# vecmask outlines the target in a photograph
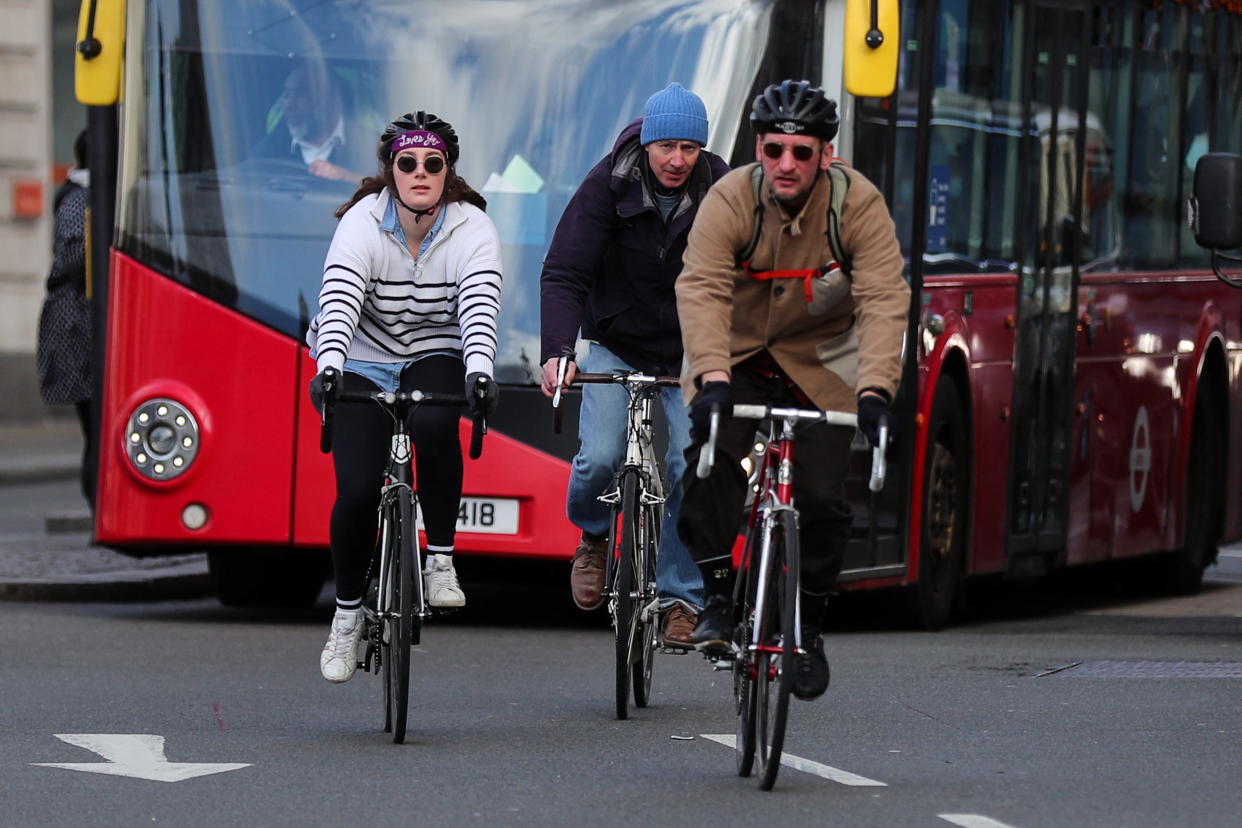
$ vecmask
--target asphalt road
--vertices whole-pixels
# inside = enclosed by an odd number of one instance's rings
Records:
[[[824,699],[792,707],[787,752],[823,766],[784,767],[773,794],[734,774],[732,750],[708,737],[734,732],[728,680],[697,656],[660,656],[653,705],[620,723],[612,715],[611,633],[599,621],[565,609],[561,586],[472,587],[468,611],[429,627],[417,652],[409,742],[395,747],[382,732],[380,681],[364,673],[340,687],[318,676],[317,656],[327,632],[329,603],[303,614],[250,612],[222,608],[210,600],[122,604],[4,604],[5,655],[0,664],[5,703],[0,740],[5,825],[333,825],[338,824],[671,825],[1100,826],[1237,825],[1242,806],[1236,771],[1242,764],[1237,707],[1242,681],[1242,585],[1214,583],[1195,599],[1159,600],[1098,579],[1065,579],[1038,589],[999,587],[966,624],[936,634],[900,630],[883,601],[844,601],[827,644],[834,682]],[[103,762],[82,743],[152,760],[151,741],[107,739],[127,733],[161,737],[170,763],[243,763],[247,766],[170,783],[35,764]]]

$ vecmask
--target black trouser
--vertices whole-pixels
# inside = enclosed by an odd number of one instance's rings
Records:
[[[339,601],[354,602],[362,596],[366,571],[375,545],[381,482],[389,460],[393,420],[380,406],[352,403],[335,406],[332,437],[337,493],[330,524],[331,551]],[[413,444],[419,502],[429,547],[453,548],[462,487],[463,467],[458,426],[461,410],[455,407],[426,406],[415,408],[406,424]],[[418,360],[402,371],[400,389],[462,395],[464,386],[464,365],[458,357],[436,355]],[[374,383],[359,375],[347,372],[343,376],[344,390],[362,392],[378,390]]]
[[[794,451],[794,503],[799,514],[802,593],[826,600],[841,570],[852,521],[852,511],[844,496],[844,480],[848,471],[853,428],[820,424],[796,425]],[[743,528],[747,478],[740,462],[754,447],[756,421],[732,419],[718,435],[716,456],[711,474],[701,481],[694,472],[702,445],[694,444],[686,452],[685,494],[677,530],[700,566],[716,561],[728,567],[737,533]],[[761,375],[743,365],[733,366],[732,381],[734,402],[805,408],[785,381]],[[807,620],[817,619],[808,606]]]
[[[92,420],[92,401],[88,399],[75,402],[74,406],[80,423],[83,437],[83,451],[80,478],[81,491],[93,514],[95,510],[96,480],[98,460]]]

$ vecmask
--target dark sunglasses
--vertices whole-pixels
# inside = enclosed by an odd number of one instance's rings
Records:
[[[799,162],[806,162],[812,159],[816,151],[816,147],[800,144],[788,148],[792,153],[795,160]],[[786,147],[778,142],[765,142],[762,146],[763,153],[768,159],[779,160],[784,154]]]
[[[445,166],[445,160],[436,154],[428,157],[422,162],[425,170],[428,175],[436,175],[442,172]],[[414,173],[420,163],[416,157],[408,155],[397,157],[396,164],[397,169],[406,174]]]

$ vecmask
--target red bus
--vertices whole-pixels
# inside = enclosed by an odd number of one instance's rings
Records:
[[[461,174],[485,196],[503,242],[504,280],[497,373],[503,396],[480,462],[468,462],[457,546],[462,553],[502,557],[568,559],[579,537],[565,517],[564,493],[577,436],[553,434],[549,404],[538,390],[540,268],[548,241],[569,196],[651,94],[675,78],[696,87],[714,112],[713,146],[733,147],[750,99],[749,81],[791,44],[805,52],[806,32],[778,33],[778,21],[813,21],[818,6],[745,0],[653,0],[624,9],[585,0],[559,2],[274,0],[84,0],[79,33],[78,86],[101,163],[95,171],[95,272],[103,345],[96,541],[140,555],[206,549],[221,598],[228,602],[313,600],[322,584],[333,483],[331,463],[317,451],[319,420],[306,398],[313,365],[302,342],[315,307],[335,210],[375,166],[374,141],[392,115],[421,108],[451,121],[462,140]],[[313,176],[301,144],[314,144],[307,108],[339,143],[342,157],[329,157],[352,181]]]
[[[837,152],[882,187],[895,216],[913,291],[889,482],[880,497],[866,495],[868,453],[859,447],[851,489],[857,521],[842,580],[846,588],[903,587],[919,624],[933,628],[946,623],[968,578],[1034,575],[1065,567],[1148,556],[1172,591],[1196,590],[1219,542],[1242,536],[1237,490],[1242,480],[1242,295],[1218,283],[1181,217],[1195,159],[1209,151],[1242,147],[1242,19],[1238,4],[1108,0],[906,0],[875,3],[897,82],[890,95],[856,41],[842,42],[845,0],[648,0],[619,7],[599,2],[386,2],[133,0],[98,4],[95,29],[125,33],[123,64],[115,41],[105,42],[95,74],[112,54],[126,94],[119,109],[101,95],[89,115],[99,142],[119,135],[113,201],[97,202],[98,238],[111,238],[111,255],[97,269],[107,310],[97,540],[140,553],[207,547],[226,599],[243,599],[252,585],[308,596],[319,582],[279,553],[323,549],[332,488],[330,464],[315,449],[318,422],[304,397],[311,364],[301,338],[314,306],[334,209],[351,189],[308,177],[301,165],[257,159],[253,151],[281,122],[282,85],[298,67],[336,89],[349,124],[374,124],[411,107],[435,111],[454,123],[463,139],[462,172],[486,196],[505,243],[505,292],[498,369],[503,401],[482,463],[469,464],[459,546],[475,555],[566,557],[576,537],[564,517],[563,494],[573,436],[554,442],[545,402],[536,389],[538,274],[550,233],[577,184],[651,92],[675,78],[701,94],[713,119],[709,147],[739,164],[754,158],[746,116],[755,91],[782,77],[811,77],[838,95],[844,116]],[[195,451],[176,472],[153,473],[154,446],[169,463],[187,436]],[[487,512],[496,528],[500,511],[517,518],[498,533],[479,532]],[[108,28],[108,6],[124,8],[124,23]],[[866,16],[870,0],[848,0]]]
[[[1059,567],[1152,556],[1163,585],[1173,592],[1196,591],[1219,543],[1242,534],[1242,511],[1236,495],[1242,478],[1242,294],[1216,281],[1182,216],[1196,160],[1208,151],[1242,147],[1242,3],[936,0],[901,3],[901,42],[897,89],[889,98],[850,98],[844,122],[853,128],[843,152],[883,188],[907,250],[913,294],[898,431],[906,438],[889,467],[911,475],[885,493],[895,543],[856,547],[847,576],[855,586],[909,584],[918,619],[931,628],[946,622],[966,578],[983,575],[1035,576]]]

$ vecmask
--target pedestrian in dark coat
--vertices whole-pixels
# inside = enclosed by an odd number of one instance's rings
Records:
[[[84,448],[81,482],[83,495],[94,508],[93,430],[91,426],[93,326],[87,274],[86,226],[89,203],[89,177],[86,134],[83,130],[75,142],[75,166],[54,198],[54,244],[52,264],[46,285],[46,296],[39,321],[36,359],[42,397],[48,404],[72,404],[83,428]]]

